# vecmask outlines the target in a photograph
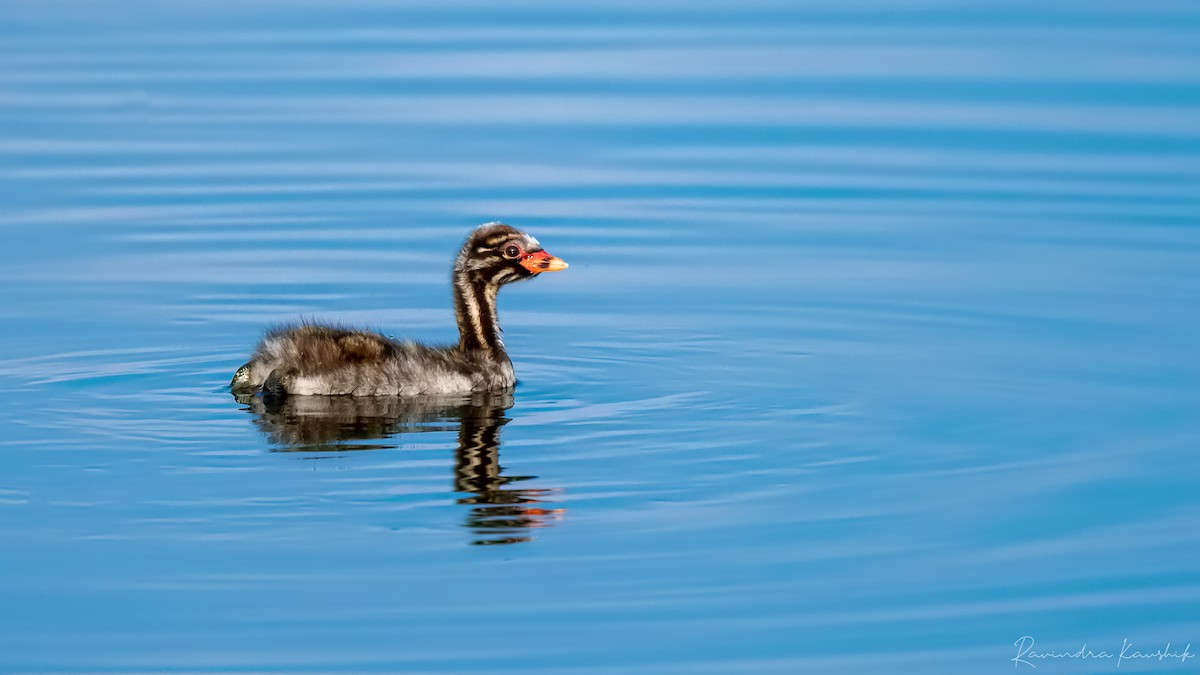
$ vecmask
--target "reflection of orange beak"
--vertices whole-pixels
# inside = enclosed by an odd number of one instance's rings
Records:
[[[561,259],[551,255],[544,251],[539,251],[527,254],[520,260],[519,264],[532,274],[538,274],[542,272],[551,272],[564,270],[568,267],[567,263]]]

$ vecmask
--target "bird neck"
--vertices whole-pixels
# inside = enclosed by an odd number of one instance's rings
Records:
[[[456,319],[460,334],[459,350],[488,353],[498,360],[503,360],[507,358],[498,324],[496,305],[498,286],[473,278],[469,274],[457,273],[454,278],[454,304]]]

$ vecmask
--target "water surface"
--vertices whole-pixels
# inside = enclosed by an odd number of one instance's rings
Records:
[[[616,3],[590,9],[542,2],[403,7],[373,1],[96,5],[68,2],[8,2],[0,11],[0,406],[5,411],[0,456],[0,671],[335,671],[982,672],[1014,669],[1015,641],[1028,634],[1047,651],[1200,645],[1200,501],[1195,497],[1200,429],[1200,10],[1186,2]],[[501,292],[501,319],[521,383],[509,399],[409,402],[295,401],[282,408],[233,400],[225,385],[266,325],[315,317],[435,342],[454,341],[448,274],[450,258],[473,225],[498,218],[529,230],[572,268]],[[1115,660],[1055,659],[1038,672],[1116,672]],[[1198,661],[1123,662],[1120,671],[1185,672]]]

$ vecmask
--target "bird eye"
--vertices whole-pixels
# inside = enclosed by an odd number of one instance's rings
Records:
[[[521,249],[515,245],[509,245],[504,252],[505,256],[509,258],[514,258],[518,257],[521,253]]]

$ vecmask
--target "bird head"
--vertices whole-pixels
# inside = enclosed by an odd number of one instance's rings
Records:
[[[456,276],[462,275],[496,286],[532,278],[543,272],[561,271],[569,267],[566,262],[546,252],[535,238],[506,224],[496,222],[483,225],[472,232],[455,260],[454,269]]]

